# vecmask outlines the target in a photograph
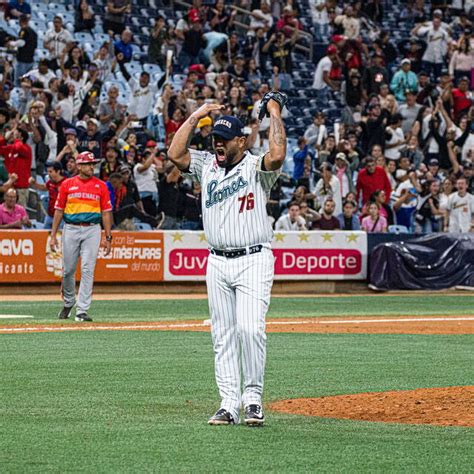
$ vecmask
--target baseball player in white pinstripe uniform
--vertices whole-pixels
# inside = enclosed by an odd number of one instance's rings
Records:
[[[180,170],[202,184],[202,209],[204,228],[210,248],[206,277],[212,326],[216,380],[221,398],[220,408],[209,420],[210,425],[226,425],[239,423],[241,406],[244,408],[246,425],[262,425],[264,421],[262,398],[266,350],[265,318],[269,305],[274,273],[274,260],[270,244],[273,234],[266,212],[266,204],[270,190],[277,179],[286,154],[286,136],[280,112],[287,98],[277,92],[267,97],[264,110],[270,117],[269,152],[262,156],[255,156],[246,151],[246,140],[240,120],[231,116],[220,116],[215,122],[213,132],[213,153],[187,149],[188,140],[200,119],[223,108],[215,104],[205,104],[190,116],[175,135],[169,149],[168,156]]]

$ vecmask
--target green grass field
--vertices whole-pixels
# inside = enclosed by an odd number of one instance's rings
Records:
[[[382,472],[472,472],[474,464],[474,430],[468,428],[359,422],[286,415],[267,412],[267,425],[259,430],[243,426],[211,427],[205,423],[218,406],[218,396],[214,381],[213,358],[210,335],[206,333],[143,331],[86,332],[0,335],[0,472],[264,472]],[[269,334],[265,394],[265,403],[279,399],[377,391],[474,384],[474,335]],[[436,296],[389,296],[273,299],[269,317],[436,314],[474,315],[474,297],[466,295],[455,296],[437,295]],[[96,321],[140,321],[208,318],[207,300],[147,301],[95,301],[90,313]],[[55,321],[59,303],[16,303],[0,302],[0,314],[31,314],[36,318],[21,323]],[[0,324],[18,324],[20,320],[2,320]]]

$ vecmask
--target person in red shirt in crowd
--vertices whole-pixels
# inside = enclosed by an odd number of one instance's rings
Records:
[[[302,25],[296,17],[296,13],[290,5],[284,7],[282,16],[277,22],[276,27],[277,31],[282,31],[288,39],[292,36],[294,31],[293,28],[300,30],[302,30]]]
[[[5,156],[5,166],[9,174],[14,174],[18,176],[15,186],[18,192],[18,203],[25,207],[27,206],[28,197],[29,179],[31,175],[32,155],[32,148],[26,143],[28,139],[28,132],[23,129],[15,129],[12,131],[13,143],[5,146],[0,146],[0,155]]]
[[[35,178],[31,177],[28,183],[34,188],[41,191],[48,191],[48,197],[49,195],[47,214],[44,224],[44,229],[51,229],[54,215],[54,206],[59,192],[59,188],[66,178],[62,175],[62,165],[58,162],[48,162],[46,165],[49,179],[44,185],[36,182]]]
[[[31,227],[31,223],[26,212],[25,208],[17,203],[18,193],[14,188],[11,188],[6,191],[4,196],[5,202],[0,205],[0,229],[22,229],[24,226]]]
[[[453,88],[452,93],[453,111],[454,121],[457,122],[463,112],[467,112],[473,104],[472,99],[472,95],[469,90],[469,78],[466,76],[460,79],[458,83],[458,88]]]
[[[377,164],[374,157],[370,156],[365,159],[365,167],[359,172],[356,187],[356,196],[358,203],[362,194],[362,206],[366,203],[374,192],[378,190],[384,190],[387,201],[390,197],[392,191],[390,182],[384,168],[375,165]]]

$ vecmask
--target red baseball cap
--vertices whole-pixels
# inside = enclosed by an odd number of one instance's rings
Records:
[[[76,158],[76,164],[90,164],[99,162],[101,160],[96,159],[93,153],[91,152],[86,151],[86,152],[79,153]]]
[[[188,14],[188,19],[190,23],[197,23],[201,21],[199,13],[200,12],[196,9],[194,8],[190,10]]]
[[[337,54],[337,47],[335,45],[331,44],[327,47],[327,54]]]
[[[153,148],[158,144],[153,140],[148,140],[145,147],[148,148]]]

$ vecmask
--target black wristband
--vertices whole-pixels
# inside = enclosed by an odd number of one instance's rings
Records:
[[[111,242],[113,238],[112,235],[107,236],[105,237],[106,241]]]

